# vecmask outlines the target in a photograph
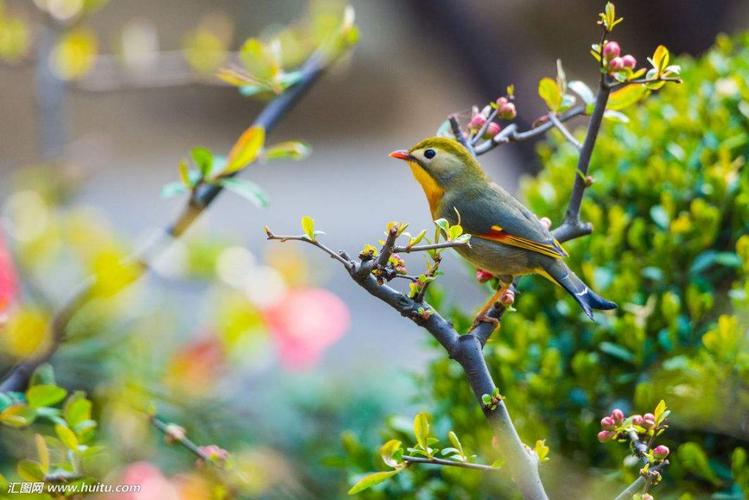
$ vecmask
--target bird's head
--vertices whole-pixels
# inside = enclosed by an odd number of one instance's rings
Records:
[[[456,188],[471,185],[473,180],[485,180],[485,175],[477,161],[467,149],[456,140],[442,137],[432,137],[423,140],[408,150],[398,150],[390,153],[390,157],[406,161],[409,165],[415,177],[424,190],[433,212],[445,191]]]

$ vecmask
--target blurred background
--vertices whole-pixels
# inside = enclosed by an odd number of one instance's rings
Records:
[[[555,73],[557,57],[563,60],[568,78],[596,83],[587,45],[599,36],[592,23],[601,1],[572,0],[559,10],[555,2],[522,0],[494,1],[414,0],[368,2],[353,0],[361,40],[353,53],[335,65],[274,131],[269,141],[302,140],[313,147],[309,159],[253,165],[244,175],[267,191],[271,203],[264,210],[226,192],[177,245],[168,251],[152,275],[106,312],[118,318],[104,327],[97,314],[82,320],[81,331],[54,359],[59,381],[102,395],[124,389],[153,397],[161,411],[181,422],[197,439],[262,455],[264,464],[273,458],[295,469],[300,484],[308,484],[309,476],[335,476],[310,449],[348,428],[361,432],[389,412],[418,404],[418,388],[412,377],[433,353],[424,334],[358,289],[338,266],[315,249],[265,241],[262,228],[267,224],[277,233],[298,233],[301,215],[313,216],[329,247],[355,252],[381,238],[388,220],[408,221],[415,232],[432,225],[421,190],[401,163],[388,159],[387,153],[432,135],[449,114],[496,98],[514,83],[519,114],[525,126],[546,111],[535,93],[538,79]],[[5,243],[13,254],[20,283],[17,301],[33,302],[52,312],[89,270],[84,257],[94,248],[112,248],[124,255],[140,246],[174,218],[185,200],[162,198],[161,187],[177,178],[177,163],[198,145],[224,155],[263,106],[213,76],[224,60],[215,54],[239,49],[247,37],[267,35],[321,7],[302,0],[136,0],[100,3],[70,28],[82,30],[62,54],[58,46],[64,24],[89,2],[66,0],[4,0],[0,20],[0,83],[0,192]],[[733,33],[748,25],[749,3],[738,0],[636,0],[618,5],[624,24],[618,36],[642,62],[657,43],[665,43],[673,53],[697,55],[709,47],[719,32]],[[533,144],[509,145],[481,159],[492,178],[514,192],[521,177],[539,170]],[[450,253],[441,279],[449,300],[467,308],[477,307],[486,297],[469,270]],[[133,443],[139,431],[130,430],[121,456],[148,459]],[[125,428],[111,408],[106,431],[116,435]],[[308,308],[311,317],[290,319],[288,310]],[[161,383],[149,388],[149,375]]]

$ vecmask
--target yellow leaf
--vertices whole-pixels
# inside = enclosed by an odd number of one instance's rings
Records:
[[[51,55],[50,63],[53,71],[60,79],[67,80],[79,79],[87,74],[93,66],[95,61],[98,48],[97,41],[94,32],[86,28],[76,28],[62,35]]]
[[[35,440],[37,451],[39,458],[40,467],[42,471],[45,475],[49,472],[49,451],[45,440],[43,436],[39,434],[35,434]]]
[[[314,229],[315,225],[314,219],[309,216],[304,215],[301,220],[301,225],[304,233],[310,240],[314,241],[315,239]]]
[[[264,128],[257,126],[252,126],[241,135],[232,148],[228,156],[226,166],[221,175],[231,174],[245,168],[257,159],[264,144],[265,140],[265,132]]]
[[[653,67],[657,70],[658,76],[662,73],[668,65],[670,58],[669,52],[667,48],[663,45],[659,45],[655,50],[652,57],[652,61]]]
[[[618,111],[626,108],[642,99],[648,92],[647,88],[643,85],[635,84],[628,85],[612,93],[609,98],[607,109]]]
[[[46,315],[40,311],[35,309],[20,309],[12,315],[8,322],[3,338],[4,350],[15,357],[28,357],[38,353],[43,350],[48,341],[48,323]]]
[[[55,424],[55,430],[57,435],[60,440],[66,447],[72,451],[78,451],[78,440],[74,432],[65,425],[61,424]]]
[[[398,460],[393,456],[401,447],[401,441],[395,439],[391,439],[383,445],[380,449],[380,454],[382,459],[384,463],[390,467],[395,468],[399,465]]]
[[[562,101],[562,96],[558,84],[553,78],[545,77],[539,81],[538,92],[539,96],[543,99],[550,111],[557,111],[561,105]]]

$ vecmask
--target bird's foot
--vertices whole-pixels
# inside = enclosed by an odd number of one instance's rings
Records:
[[[497,318],[492,317],[485,313],[479,315],[475,318],[470,330],[472,330],[479,326],[482,323],[488,323],[493,324],[493,330],[499,326],[500,322]]]
[[[499,300],[500,303],[505,306],[510,306],[514,303],[515,297],[515,292],[511,289],[508,288],[500,295]]]

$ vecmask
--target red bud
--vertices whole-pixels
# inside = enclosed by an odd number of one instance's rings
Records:
[[[614,58],[610,60],[608,65],[608,69],[613,72],[622,70],[624,68],[623,59],[620,57],[614,57]]]
[[[501,119],[506,120],[510,120],[514,119],[517,115],[516,107],[515,107],[514,103],[506,102],[502,106],[498,108],[498,114]]]
[[[664,445],[660,445],[653,449],[653,454],[655,458],[660,459],[664,459],[669,455],[670,451],[668,447]]]
[[[606,430],[602,430],[604,431],[600,431],[597,435],[598,440],[601,442],[605,442],[609,440],[614,434],[613,432]]]
[[[469,128],[476,129],[480,129],[486,122],[486,118],[481,114],[477,114],[470,120],[469,124]]]
[[[477,269],[476,272],[476,278],[479,282],[483,283],[488,281],[494,278],[494,276],[490,273],[481,269]]]
[[[623,413],[619,408],[612,410],[611,415],[611,416],[616,423],[622,423],[625,417]]]
[[[601,426],[604,430],[612,430],[614,427],[616,423],[614,419],[610,416],[607,416],[602,418],[600,422]]]
[[[500,132],[501,128],[499,124],[495,122],[491,122],[488,126],[485,135],[486,138],[491,138],[495,136]]]

